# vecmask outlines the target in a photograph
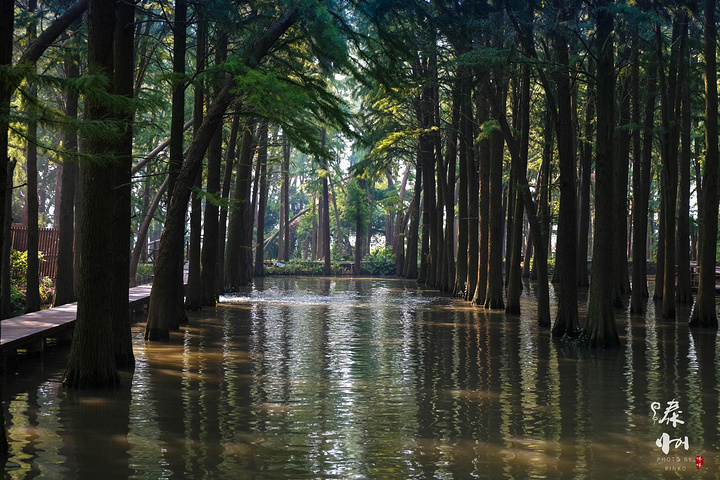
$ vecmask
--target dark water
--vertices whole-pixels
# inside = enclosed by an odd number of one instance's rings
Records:
[[[617,315],[624,347],[615,352],[590,352],[556,341],[535,326],[534,304],[526,287],[522,317],[508,317],[420,290],[412,281],[366,279],[269,278],[217,308],[191,317],[191,326],[173,335],[170,343],[144,343],[141,324],[134,327],[137,367],[133,375],[123,374],[123,387],[111,392],[64,390],[60,383],[68,349],[58,348],[39,359],[24,359],[4,377],[3,404],[9,429],[11,456],[5,467],[5,478],[394,478],[720,478],[719,397],[720,373],[715,334],[691,334],[684,323],[656,321],[651,301],[648,316]],[[677,400],[682,423],[660,424],[668,401]],[[655,443],[663,434],[687,440],[688,448],[672,443],[666,456]],[[697,454],[705,458],[701,471],[694,466]],[[652,402],[661,403],[653,423]]]

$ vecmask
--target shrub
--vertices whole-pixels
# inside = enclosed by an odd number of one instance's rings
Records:
[[[366,259],[366,267],[368,272],[372,275],[390,276],[395,274],[395,255],[392,254],[390,247],[376,247]]]

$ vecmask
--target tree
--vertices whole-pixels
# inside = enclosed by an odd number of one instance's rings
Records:
[[[715,20],[716,10],[716,2],[712,0],[705,0],[704,33],[705,81],[705,158],[702,191],[702,223],[700,227],[699,285],[697,297],[689,324],[692,327],[718,329],[718,324],[715,303],[715,286],[716,240],[718,225],[717,211],[718,207],[717,189],[718,165],[718,106],[716,56],[716,47],[717,29]]]
[[[591,7],[597,28],[596,39],[598,51],[597,74],[597,145],[596,168],[596,224],[593,247],[592,276],[585,327],[581,335],[582,341],[591,348],[607,348],[620,346],[613,308],[613,270],[607,266],[613,264],[613,157],[614,135],[614,55],[612,35],[613,19],[609,0],[596,0]]]
[[[106,213],[113,211],[115,176],[110,158],[114,154],[113,145],[96,133],[84,140],[85,153],[92,156],[81,164],[84,176],[81,257],[77,316],[70,355],[63,382],[69,388],[104,387],[115,384],[119,381],[114,355],[112,313],[106,287],[114,270],[106,251],[107,245],[113,243],[114,229],[105,228]],[[88,71],[110,80],[113,76],[113,48],[116,8],[114,0],[90,0],[88,20]],[[113,117],[113,109],[103,97],[88,96],[85,105],[85,118],[89,121],[98,121]],[[109,82],[99,81],[98,89],[108,91],[113,85]]]

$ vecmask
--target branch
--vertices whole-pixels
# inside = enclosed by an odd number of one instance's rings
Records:
[[[63,14],[58,17],[33,41],[17,62],[18,65],[26,63],[34,64],[57,38],[76,20],[87,10],[88,4],[88,0],[79,0],[69,8]]]

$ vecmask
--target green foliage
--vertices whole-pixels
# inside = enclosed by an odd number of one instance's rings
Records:
[[[395,274],[395,255],[391,253],[390,248],[386,246],[384,247],[381,246],[374,249],[365,259],[366,263],[365,267],[370,274],[375,275],[389,276]]]
[[[365,190],[360,187],[359,182],[357,178],[353,178],[348,184],[347,189],[347,197],[343,214],[344,220],[350,224],[355,229],[357,225],[360,231],[355,233],[358,235],[363,235],[368,226],[370,219],[370,208],[367,201],[367,196]]]
[[[154,276],[154,266],[151,264],[139,263],[137,267],[136,278],[139,281]]]
[[[26,300],[24,294],[18,290],[14,284],[11,284],[11,307],[13,311],[21,311],[24,309]]]
[[[12,310],[16,312],[22,311],[25,307],[26,299],[25,295],[27,282],[27,252],[20,252],[13,249],[11,252],[11,302]],[[52,279],[48,277],[41,277],[39,284],[39,292],[42,304],[47,304],[51,302],[55,287]],[[38,259],[42,259],[42,254],[40,254]]]
[[[282,266],[279,264],[265,267],[265,275],[298,275],[311,276],[316,275],[320,276],[324,274],[324,266],[323,262],[310,261],[298,259],[293,259]],[[331,275],[340,275],[342,272],[342,267],[338,264],[331,264]]]
[[[11,277],[13,281],[18,281],[22,283],[26,283],[27,267],[27,252],[20,252],[12,248],[11,253]]]

